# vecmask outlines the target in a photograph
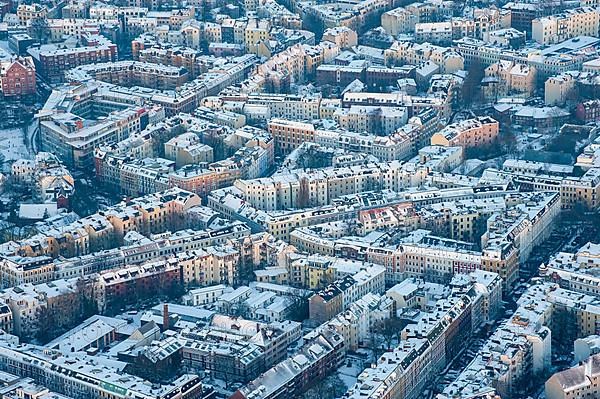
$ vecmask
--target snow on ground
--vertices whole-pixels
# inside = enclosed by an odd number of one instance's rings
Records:
[[[337,371],[339,377],[343,381],[347,388],[353,387],[357,380],[357,376],[364,370],[364,366],[357,361],[353,359],[347,359],[347,362],[342,365]]]
[[[38,120],[34,118],[32,122],[28,125],[27,130],[26,145],[30,151],[37,153],[37,147],[35,137],[39,132],[39,127]]]
[[[9,60],[14,54],[12,50],[9,48],[8,41],[3,40],[1,41],[0,42],[0,59],[5,59]]]
[[[15,160],[23,158],[30,158],[30,155],[25,143],[22,129],[18,128],[12,128],[8,129],[0,129],[0,155],[1,169],[4,173],[10,171],[10,167]]]

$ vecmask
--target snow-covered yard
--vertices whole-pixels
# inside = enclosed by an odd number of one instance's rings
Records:
[[[25,143],[22,129],[18,128],[12,128],[8,129],[4,129],[0,130],[0,160],[2,172],[8,172],[12,163],[16,160],[22,158],[29,158],[30,155]]]
[[[366,366],[363,362],[357,359],[347,358],[345,363],[336,371],[341,380],[343,381],[347,388],[351,388],[357,381],[357,376],[363,371]]]

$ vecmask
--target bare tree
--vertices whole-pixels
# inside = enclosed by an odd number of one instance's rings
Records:
[[[41,343],[45,344],[59,334],[54,333],[57,331],[57,318],[54,310],[49,308],[48,306],[44,306],[39,309],[38,318],[38,324],[35,336],[35,339]],[[28,337],[20,337],[25,340]]]
[[[385,348],[389,350],[393,348],[394,338],[398,343],[401,337],[400,336],[403,325],[403,323],[400,318],[395,317],[391,317],[393,318],[385,319],[375,324],[374,329],[373,328],[375,334],[379,334],[385,344]]]
[[[325,399],[330,397],[330,393],[328,392],[328,388],[326,383],[324,379],[322,379],[312,384],[312,387],[303,394],[304,399]]]
[[[301,321],[305,320],[308,316],[308,301],[304,294],[302,290],[294,288],[290,292],[290,297],[292,301],[292,305],[290,307],[288,315],[292,320]]]
[[[32,35],[38,42],[42,43],[46,43],[46,42],[50,36],[50,28],[47,19],[44,17],[37,17],[32,19],[30,23],[29,30]]]
[[[374,360],[378,359],[386,350],[386,344],[383,336],[379,333],[378,329],[381,325],[377,322],[373,327],[370,334],[369,341],[367,344],[367,348],[373,352],[373,356]]]
[[[479,60],[475,59],[471,63],[467,71],[467,76],[463,83],[461,95],[462,104],[466,107],[470,105],[475,101],[479,99],[480,90],[480,86],[484,76],[485,76],[485,69]]]
[[[298,193],[296,199],[296,205],[298,209],[306,208],[309,204],[310,199],[309,194],[308,180],[304,177],[300,179]]]
[[[311,14],[307,14],[303,19],[303,28],[313,32],[315,35],[315,40],[320,41],[323,34],[325,30],[325,25],[320,19],[315,16]]]
[[[341,397],[346,392],[347,388],[345,384],[337,374],[334,374],[330,376],[319,380],[311,384],[311,388],[304,393],[303,398],[306,399],[335,399]]]
[[[247,317],[249,310],[249,309],[248,305],[244,302],[238,302],[232,306],[229,312],[229,315],[235,317],[243,317],[241,318]]]
[[[552,342],[554,352],[561,354],[569,354],[572,349],[572,344],[578,336],[576,317],[574,313],[561,305],[554,310],[553,315]]]
[[[504,128],[499,137],[499,143],[503,148],[505,153],[509,155],[514,155],[517,150],[517,140],[515,132],[514,132],[512,124],[508,123],[503,125],[503,129]]]

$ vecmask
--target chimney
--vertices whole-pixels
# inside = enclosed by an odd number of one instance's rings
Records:
[[[169,329],[169,320],[170,322],[169,316],[169,312],[168,305],[166,302],[163,306],[163,331],[165,331]]]

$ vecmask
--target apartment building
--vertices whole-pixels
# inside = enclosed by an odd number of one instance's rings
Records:
[[[236,150],[231,157],[219,161],[207,163],[186,163],[191,159],[200,159],[209,157],[212,153],[212,148],[198,142],[183,149],[175,149],[172,140],[168,146],[170,158],[175,158],[175,162],[161,158],[141,158],[119,155],[108,147],[105,151],[101,149],[95,152],[97,178],[105,184],[113,184],[119,191],[132,195],[143,195],[176,187],[205,196],[213,190],[228,186],[238,179],[249,179],[261,177],[270,169],[274,161],[274,149],[273,140],[260,129],[249,130],[245,128],[232,135],[239,133],[243,138],[241,147]],[[189,133],[194,140],[199,140],[195,133]],[[183,166],[176,169],[177,158]],[[180,143],[187,142],[187,138]]]
[[[144,108],[129,109],[112,113],[104,119],[99,119],[92,125],[84,124],[84,119],[78,115],[70,113],[56,114],[49,114],[40,118],[41,148],[45,151],[50,151],[60,156],[66,165],[78,168],[83,168],[92,164],[94,149],[99,145],[124,138],[132,132],[136,132],[142,130],[148,122],[148,115],[149,111]]]
[[[180,168],[186,165],[204,163],[212,163],[214,159],[213,152],[213,148],[205,144],[202,144],[199,136],[193,133],[184,133],[171,139],[164,143],[165,158],[176,162],[176,168]]]
[[[349,49],[355,47],[358,43],[358,38],[356,32],[346,27],[340,26],[341,27],[330,28],[325,30],[322,37],[321,41],[329,41],[337,45],[341,49]]]
[[[88,35],[83,41],[85,45],[83,47],[63,48],[59,48],[53,45],[44,45],[40,47],[32,47],[28,51],[33,59],[36,66],[36,70],[43,76],[52,82],[60,82],[64,81],[64,72],[72,68],[82,65],[106,62],[113,62],[117,61],[118,55],[117,46],[102,36],[98,35]]]
[[[417,2],[385,12],[381,15],[381,25],[387,33],[393,36],[397,36],[401,34],[411,33],[415,33],[415,25],[418,23],[435,23],[442,19],[448,19],[452,17],[450,10],[443,2],[438,3],[426,1],[427,2]],[[478,9],[475,11],[482,11]]]
[[[231,398],[243,398],[247,397],[264,398],[282,398],[286,395],[295,395],[305,389],[307,376],[326,372],[341,362],[347,351],[357,348],[365,343],[371,331],[378,322],[388,319],[391,314],[391,301],[386,297],[371,293],[367,293],[348,304],[346,309],[302,337],[304,343],[299,352],[307,358],[308,362],[298,363],[301,359],[296,357],[279,363],[258,378],[236,392]],[[330,358],[328,362],[313,358],[317,351]],[[314,356],[307,356],[305,349],[312,344],[309,354]],[[329,347],[335,343],[336,350],[332,353]],[[330,345],[323,345],[326,341]],[[325,352],[321,350],[324,346]]]
[[[595,167],[600,159],[598,158],[600,149],[598,147],[598,143],[595,141],[588,145],[587,145],[577,157],[575,165],[581,167],[585,171]]]
[[[246,382],[255,378],[272,366],[271,356],[267,360],[265,351],[276,343],[280,343],[282,335],[280,330],[275,326],[266,325],[238,318],[235,322],[223,322],[227,317],[215,314],[215,321],[204,330],[188,332],[181,335],[185,340],[185,345],[182,349],[183,364],[191,370],[197,370],[202,373],[208,370],[212,375],[232,381]],[[227,334],[227,340],[222,339],[223,334]],[[252,334],[247,333],[252,330]],[[301,335],[298,330],[297,335]]]
[[[534,19],[532,22],[532,37],[536,42],[546,45],[558,43],[579,36],[586,36],[597,37],[600,24],[600,14],[596,9],[589,7],[579,7],[581,8],[568,9],[560,14]]]
[[[575,90],[578,73],[567,73],[569,72],[555,76],[549,77],[545,82],[544,88],[545,98],[545,104],[550,105],[563,105],[568,100],[577,98]]]
[[[303,96],[284,94],[251,94],[247,96],[244,108],[264,108],[268,113],[268,118],[280,118],[299,121],[320,119],[320,109],[321,99],[320,95]]]
[[[182,280],[187,285],[200,285],[221,284],[225,283],[231,285],[237,284],[240,278],[240,270],[238,269],[239,259],[239,252],[234,248],[230,246],[219,246],[215,247],[209,247],[184,253],[177,254],[171,258],[171,261],[178,264],[182,269]]]
[[[560,196],[556,193],[542,193],[524,197],[517,195],[512,196],[518,202],[515,206],[503,212],[493,215],[487,222],[487,232],[480,238],[484,257],[481,269],[498,273],[509,288],[516,282],[519,266],[527,260],[533,248],[546,240],[549,236],[553,226],[560,212],[561,206]]]
[[[447,126],[439,132],[434,134],[431,139],[431,145],[452,146],[460,146],[466,148],[479,147],[492,145],[496,140],[499,133],[499,122],[490,117],[479,117],[474,119],[469,119],[453,124]]]
[[[344,398],[354,398],[373,397],[390,398],[399,397],[415,399],[421,397],[426,387],[453,358],[463,346],[473,332],[480,328],[484,320],[476,317],[473,323],[473,316],[477,314],[481,308],[483,287],[479,287],[471,297],[460,290],[453,292],[445,298],[436,300],[432,310],[424,312],[416,324],[410,324],[401,331],[402,341],[396,348],[381,355],[378,360],[359,375],[356,383],[345,393]],[[495,278],[491,273],[489,278],[481,278],[481,284],[494,286]],[[477,284],[471,282],[466,285],[470,287]],[[479,277],[475,277],[473,281],[477,281]]]
[[[324,254],[332,253],[336,256],[361,261],[372,262],[386,266],[386,282],[398,282],[407,277],[413,277],[426,278],[431,281],[448,282],[454,274],[463,271],[471,271],[481,268],[481,254],[474,250],[473,246],[467,243],[443,238],[431,235],[428,230],[415,230],[397,245],[378,247],[381,243],[371,242],[364,237],[360,239],[339,238],[333,239],[324,234],[322,229],[326,225],[317,225],[314,230],[306,229],[298,229],[292,233],[292,244],[302,250],[310,250]],[[340,235],[349,234],[342,229]]]
[[[143,130],[154,117],[156,112],[149,108],[143,107],[140,99],[132,99],[128,103],[128,97],[124,96],[121,103],[114,103],[111,95],[105,96],[95,84],[83,84],[64,87],[59,90],[54,91],[39,115],[41,150],[54,153],[59,156],[66,165],[78,168],[88,167],[92,165],[94,149],[102,144],[112,141],[121,141],[133,133]],[[99,118],[92,112],[93,104],[98,105],[101,111],[105,105],[107,116]],[[52,111],[61,106],[66,106],[64,112],[58,113]],[[100,111],[101,117],[104,112]]]
[[[55,269],[54,276],[50,276],[49,280],[60,278],[68,278],[76,276],[85,276],[105,270],[117,269],[129,266],[142,264],[150,259],[167,256],[173,253],[195,251],[203,248],[208,249],[214,246],[222,246],[230,240],[236,241],[250,235],[249,228],[236,221],[235,223],[218,228],[203,230],[181,230],[174,233],[165,233],[152,240],[133,234],[129,234],[129,240],[121,247],[66,259],[55,260],[54,265]],[[223,257],[218,251],[215,258],[218,262],[214,269],[223,267],[223,272],[227,271],[227,279],[235,277],[237,272],[235,268],[231,269],[230,255],[226,250]],[[190,263],[187,267],[194,273],[197,263]],[[204,259],[205,254],[200,252],[200,259]],[[205,259],[209,262],[214,259],[209,256]],[[190,273],[185,277],[193,278],[194,274]],[[212,276],[216,276],[216,272],[212,272]],[[214,280],[220,281],[220,276]]]
[[[410,234],[404,239],[385,246],[386,239],[371,241],[368,234],[354,239],[357,231],[352,231],[343,223],[324,223],[310,227],[298,227],[290,235],[292,245],[301,250],[307,250],[323,254],[377,263],[387,266],[386,281],[400,281],[407,277],[425,278],[430,281],[447,282],[456,274],[481,269],[499,274],[503,278],[505,290],[510,290],[518,277],[519,266],[527,259],[533,247],[546,240],[560,210],[560,200],[558,193],[533,194],[511,194],[506,197],[507,207],[490,200],[486,205],[491,209],[485,209],[486,201],[479,202],[479,211],[475,201],[453,217],[446,217],[443,203],[429,207],[421,216],[407,208],[398,207],[398,228],[405,228]],[[455,234],[457,238],[477,236],[474,229],[478,217],[489,217],[487,231],[482,235],[481,251],[477,251],[471,243],[439,237],[422,228],[429,227],[446,235]],[[391,218],[392,214],[383,212],[381,216]],[[377,212],[368,212],[369,216],[377,216]],[[387,226],[393,224],[386,222],[380,226]],[[451,227],[443,227],[449,222]],[[360,224],[353,229],[361,229]]]
[[[323,23],[326,28],[333,28],[339,26],[347,27],[359,33],[369,21],[374,19],[378,20],[382,13],[392,8],[392,3],[380,0],[362,0],[353,3],[345,4],[341,8],[333,4],[317,4],[307,6],[304,11],[314,16]]]
[[[258,398],[263,399],[281,399],[298,395],[306,389],[308,383],[315,378],[322,378],[341,364],[345,355],[344,338],[338,333],[331,331],[325,331],[315,336],[308,337],[298,353],[272,367],[260,376],[235,392],[230,399]]]
[[[371,332],[378,325],[391,317],[392,309],[392,301],[385,296],[369,293],[354,302],[345,310],[319,326],[312,334],[329,329],[333,330],[343,336],[346,350],[356,350],[361,347],[367,346],[369,341]]]
[[[416,24],[420,21],[419,15],[413,13],[407,8],[400,7],[383,13],[381,17],[381,25],[385,31],[387,33],[393,36],[397,36],[400,34],[414,32]]]
[[[11,97],[15,96],[19,97],[32,95],[36,93],[36,85],[35,66],[31,57],[20,57],[14,60],[0,61],[0,90],[5,97]]]
[[[390,48],[385,50],[384,55],[386,65],[402,64],[419,65],[431,61],[440,67],[441,73],[452,73],[464,69],[465,61],[462,52],[458,52],[451,48],[437,46],[432,44],[426,43],[421,44],[409,42],[394,42]]]
[[[135,304],[137,301],[175,292],[183,285],[180,265],[166,261],[158,261],[138,266],[134,266],[114,271],[102,271],[94,282],[94,298],[100,312],[115,312],[130,304]]]
[[[366,65],[346,65],[322,64],[316,70],[316,80],[319,85],[333,85],[344,88],[346,87],[356,80],[364,81],[365,79]]]
[[[406,107],[388,107],[370,106],[352,105],[348,108],[338,109],[334,114],[334,119],[342,129],[360,133],[390,135],[407,123],[408,117],[408,113]]]
[[[276,238],[288,240],[303,231],[302,227],[306,227],[324,223],[338,221],[358,217],[358,212],[362,209],[387,205],[395,202],[412,201],[425,204],[457,198],[462,198],[466,199],[481,196],[491,198],[503,194],[508,188],[504,185],[496,185],[492,184],[488,192],[479,192],[475,189],[470,188],[466,189],[454,186],[447,190],[427,190],[422,193],[411,193],[398,196],[392,190],[381,190],[381,192],[368,192],[344,196],[338,199],[333,199],[331,205],[319,206],[312,208],[282,212],[263,211],[259,208],[263,205],[255,207],[242,197],[241,193],[226,189],[213,191],[208,198],[208,203],[210,207],[232,218],[244,221],[255,231],[267,231]],[[416,164],[410,163],[404,178],[407,186],[421,184],[426,181],[427,175],[424,170],[412,168]],[[334,256],[334,246],[331,241],[318,239],[314,241],[308,237],[307,249]]]
[[[368,293],[382,294],[385,287],[385,268],[380,265],[373,265],[353,275],[350,275],[332,283],[312,296],[309,301],[309,317],[319,323],[323,323],[330,319],[339,313],[348,308],[349,305]]]
[[[592,168],[585,172],[583,176],[579,177],[569,177],[562,179],[560,187],[561,203],[564,208],[570,208],[577,204],[581,204],[591,209],[597,208],[600,203],[599,201],[600,191],[600,169]]]
[[[76,3],[72,3],[65,5],[61,11],[63,18],[86,18],[88,9],[84,4]]]
[[[501,47],[514,49],[518,49],[524,46],[526,42],[526,33],[513,28],[507,28],[505,29],[500,29],[487,32],[483,35],[483,41],[490,44]]]
[[[521,31],[530,33],[532,28],[532,21],[537,18],[542,16],[544,13],[543,6],[538,3],[525,3],[512,1],[505,4],[502,8],[503,11],[509,11],[511,18],[511,27]]]
[[[15,374],[22,377],[30,377],[39,383],[43,382],[52,390],[77,399],[82,399],[93,397],[125,398],[130,394],[145,398],[154,397],[162,399],[180,399],[205,398],[200,378],[194,375],[186,374],[178,378],[171,384],[157,387],[145,380],[104,364],[94,364],[93,356],[81,355],[76,356],[61,354],[54,352],[48,353],[47,349],[39,346],[27,345],[19,347],[3,344],[0,350],[0,366],[3,371]]]
[[[154,234],[172,230],[180,230],[186,226],[185,222],[182,217],[190,207],[200,205],[200,199],[197,195],[185,190],[175,188],[166,191],[150,194],[146,196],[133,199],[131,204],[121,203],[102,211],[97,214],[103,216],[113,225],[116,241],[122,243],[128,232],[138,232],[142,234]]]
[[[97,90],[103,93],[99,100],[111,97],[113,108],[119,104],[136,104],[153,103],[152,108],[160,108],[165,111],[160,117],[169,117],[184,113],[191,113],[199,107],[202,99],[216,94],[235,83],[242,82],[258,60],[257,56],[249,55],[239,57],[232,57],[224,63],[208,68],[206,72],[197,78],[182,85],[176,93],[146,88],[142,90],[135,87],[131,88],[113,85],[105,82],[99,83],[92,81],[85,83],[92,86],[96,85],[101,87]],[[158,117],[156,121],[162,120]]]
[[[180,67],[185,67],[192,79],[200,75],[202,71],[201,58],[199,51],[191,48],[166,44],[156,40],[153,36],[143,35],[132,41],[132,56],[133,60],[143,62]]]
[[[271,27],[269,21],[262,19],[250,19],[247,24],[244,33],[244,44],[247,52],[258,54],[260,42],[261,43],[265,42],[269,39]]]
[[[585,123],[594,122],[600,119],[600,102],[596,100],[589,100],[579,103],[577,106],[575,113],[577,119]]]
[[[143,234],[162,233],[169,230],[180,230],[186,227],[186,223],[182,219],[183,215],[191,208],[200,204],[200,200],[198,196],[192,193],[176,189],[133,199],[129,205],[122,203],[59,228],[41,226],[42,233],[14,243],[13,248],[6,248],[3,255],[7,257],[21,256],[31,258],[49,256],[56,258],[60,256],[73,257],[86,255],[93,251],[98,251],[112,247],[116,242],[123,243],[127,233],[136,232]],[[42,277],[39,269],[31,277]],[[37,266],[44,264],[41,257]],[[24,268],[33,268],[33,264]]]
[[[83,18],[78,18],[76,19],[50,19],[48,22],[50,33],[50,41],[54,43],[59,43],[63,41],[66,36],[72,36],[78,39],[78,40],[87,38],[90,34],[99,35],[103,27],[96,21]],[[104,27],[108,27],[110,25],[117,26],[117,20],[106,21]]]
[[[571,118],[571,113],[566,109],[558,107],[541,107],[523,106],[516,109],[513,115],[513,122],[522,126],[536,128],[539,130],[546,130],[559,128]]]
[[[17,7],[16,14],[20,25],[27,26],[29,21],[40,19],[44,19],[47,17],[48,11],[46,7],[38,4],[30,4],[32,5],[25,4],[21,4]]]
[[[24,284],[39,284],[53,280],[54,269],[54,265],[51,258],[47,256],[36,256],[32,257],[14,256],[4,257],[0,262],[0,270],[2,271],[1,288],[13,287]]]
[[[420,147],[425,142],[429,142],[430,138],[429,127],[432,125],[426,121],[427,125],[422,124],[422,118],[414,117],[409,119],[407,123],[394,131],[389,136],[380,136],[371,134],[357,133],[341,130],[331,131],[318,129],[315,131],[314,142],[325,147],[338,148],[348,151],[370,154],[382,161],[405,160],[416,154],[416,149]]]
[[[543,175],[561,177],[571,176],[575,168],[572,166],[559,164],[513,159],[507,159],[502,166],[502,170],[517,174],[528,175]]]
[[[414,32],[415,42],[422,43],[426,42],[441,45],[451,43],[453,38],[453,22],[437,22],[433,23],[419,23],[415,24]]]
[[[539,270],[540,276],[551,282],[558,284],[559,286],[568,290],[594,295],[600,295],[600,278],[595,276],[593,272],[598,262],[599,250],[598,245],[591,243],[587,243],[574,253],[570,253],[560,252],[552,257],[548,263],[540,265]]]
[[[559,288],[555,284],[538,282],[529,288],[518,301],[518,308],[510,319],[502,324],[484,345],[475,358],[459,376],[440,395],[441,399],[452,398],[458,396],[486,397],[485,395],[508,397],[514,396],[525,380],[543,375],[549,370],[551,362],[551,329],[558,327],[554,325],[557,312],[566,311],[573,315],[578,336],[586,336],[593,333],[599,322],[599,310],[597,297]],[[559,375],[552,376],[546,390],[558,398],[576,397],[579,392],[595,392],[587,390],[594,387],[589,385],[583,368],[577,371],[580,376],[577,384],[567,383]],[[577,386],[581,387],[584,391],[577,391]]]
[[[93,79],[104,82],[126,87],[133,86],[139,86],[159,90],[172,90],[181,86],[189,80],[189,76],[187,70],[183,67],[150,63],[135,61],[115,61],[117,62],[97,63],[89,65],[85,65],[74,68],[65,73],[68,81],[88,81]]]
[[[268,211],[289,208],[301,208],[328,205],[333,200],[341,196],[354,194],[364,191],[369,191],[376,184],[382,189],[388,189],[396,191],[410,184],[409,179],[419,179],[414,174],[410,176],[404,171],[401,163],[397,161],[391,161],[364,165],[360,165],[341,168],[325,168],[318,170],[298,171],[288,174],[253,180],[238,180],[234,184],[246,201],[259,209]]]
[[[41,152],[36,155],[34,160],[19,159],[14,162],[11,167],[11,175],[16,182],[30,185],[33,190],[34,198],[41,200],[43,202],[56,202],[58,207],[69,208],[69,199],[73,194],[75,189],[74,184],[74,180],[70,172],[64,166],[57,157],[49,153]]]
[[[486,67],[501,60],[505,60],[525,63],[536,68],[538,74],[541,79],[556,75],[570,71],[579,70],[586,58],[580,50],[595,48],[598,42],[597,39],[589,37],[577,37],[548,47],[542,52],[529,49],[522,49],[518,51],[511,50],[491,45],[483,41],[467,37],[455,41],[455,48],[464,58],[464,63],[468,66],[477,61]]]
[[[583,361],[577,366],[556,373],[545,382],[545,394],[548,399],[566,399],[588,397],[595,397],[600,395],[600,390],[599,386],[600,378],[600,354],[596,354]]]
[[[268,126],[268,130],[275,142],[275,151],[278,153],[288,153],[298,147],[305,142],[311,142],[315,141],[315,126],[311,123],[292,121],[292,120],[277,118],[269,119]]]
[[[11,311],[13,328],[10,332],[22,338],[29,339],[35,338],[41,328],[45,328],[40,320],[46,317],[52,317],[54,323],[53,327],[59,330],[70,326],[80,316],[79,312],[81,301],[77,279],[56,280],[51,283],[46,283],[33,285],[29,283],[7,289],[0,293],[2,300]]]
[[[517,95],[530,96],[533,92],[536,86],[536,68],[525,64],[515,63],[508,61],[500,61],[491,65],[485,69],[485,77],[482,83],[482,90],[485,97],[494,100],[500,97],[509,95],[513,96]]]
[[[341,50],[335,43],[327,41],[323,41],[315,46],[304,46],[305,52],[305,76],[312,78],[316,75],[317,69],[324,63],[333,62],[335,56],[339,54]]]

